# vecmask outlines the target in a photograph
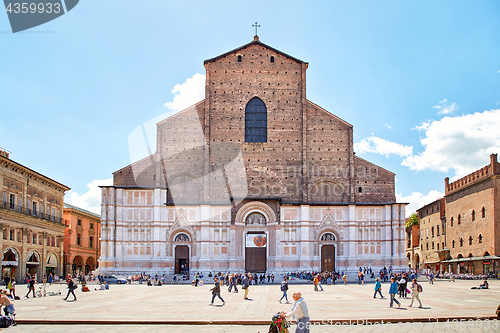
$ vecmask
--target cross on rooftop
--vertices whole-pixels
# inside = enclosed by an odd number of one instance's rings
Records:
[[[252,27],[255,27],[255,36],[259,35],[257,33],[258,26],[259,27],[261,27],[261,25],[257,24],[257,22],[254,22],[256,23],[252,25]]]

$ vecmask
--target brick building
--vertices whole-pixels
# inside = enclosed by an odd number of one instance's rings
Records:
[[[72,205],[64,203],[64,218],[66,226],[64,244],[64,264],[65,274],[77,274],[80,272],[87,274],[96,269],[100,253],[99,243],[100,231],[100,217],[99,215]]]
[[[421,264],[420,259],[422,257],[420,243],[420,224],[416,224],[406,228],[406,252],[408,263],[408,268],[420,269]]]
[[[441,198],[417,210],[417,214],[419,215],[419,228],[421,264],[419,268],[430,269],[434,271],[438,271],[442,270],[441,261],[444,260],[447,252],[447,247],[445,236],[445,230],[446,226],[445,219],[445,199]]]
[[[497,160],[497,154],[491,154],[490,159],[490,164],[462,178],[450,183],[448,178],[445,179],[445,191],[447,227],[446,234],[449,250],[449,259],[445,264],[454,272],[464,272],[469,271],[475,274],[483,274],[490,271],[499,272],[498,264],[500,257],[500,164]]]
[[[421,253],[420,268],[460,273],[486,274],[490,272],[499,273],[500,251],[500,165],[497,160],[497,154],[491,154],[489,164],[482,168],[473,172],[468,175],[450,183],[448,176],[445,180],[445,197],[427,205],[417,210],[420,218],[420,239]]]
[[[2,237],[0,237],[0,247],[2,251],[2,276],[8,275],[14,277],[19,281],[27,274],[36,275],[40,282],[44,274],[63,274],[63,242],[65,226],[62,217],[63,199],[64,195],[70,188],[60,183],[10,159],[8,151],[0,150],[0,181],[2,185],[2,203],[0,207],[0,227],[2,231]]]
[[[354,272],[361,266],[402,268],[405,264],[404,249],[405,204],[396,203],[394,174],[355,155],[353,148],[353,126],[306,99],[306,71],[309,64],[260,42],[256,35],[252,42],[204,62],[206,73],[205,100],[156,124],[156,153],[113,173],[113,186],[102,186],[102,221],[100,271],[123,273],[142,271],[171,273],[185,271],[254,271],[279,273],[301,270],[333,270]],[[130,136],[136,145],[141,145],[142,128]]]

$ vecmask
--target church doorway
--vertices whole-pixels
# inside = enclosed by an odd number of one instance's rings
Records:
[[[184,274],[189,272],[189,247],[186,245],[177,245],[175,248],[175,274]]]
[[[321,271],[335,271],[335,249],[334,245],[323,245],[321,248]]]
[[[250,232],[246,234],[245,255],[245,272],[252,272],[261,273],[266,272],[267,268],[267,235],[263,232]]]

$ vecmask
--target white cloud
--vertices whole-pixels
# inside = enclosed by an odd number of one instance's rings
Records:
[[[385,124],[385,126],[389,129],[394,129],[392,128],[394,127],[389,124]]]
[[[388,141],[384,139],[373,136],[371,137],[364,139],[360,142],[354,145],[355,151],[359,153],[376,153],[384,155],[387,157],[391,154],[396,154],[401,157],[410,156],[412,153],[412,146],[404,146],[400,144]]]
[[[73,190],[66,193],[64,201],[70,204],[90,211],[100,215],[101,211],[101,189],[98,187],[101,186],[112,185],[113,181],[111,179],[97,180],[97,179],[86,185],[89,189],[86,193],[80,194]]]
[[[448,114],[454,112],[458,107],[454,101],[451,105],[447,105],[447,99],[443,99],[443,100],[438,102],[438,103],[439,104],[432,107],[441,110],[437,113],[440,114]]]
[[[406,217],[409,217],[412,213],[416,213],[416,210],[444,196],[444,194],[436,190],[432,190],[426,195],[419,192],[412,192],[409,196],[404,196],[401,194],[396,194],[397,202],[406,203],[410,203],[406,207],[405,212],[406,210]],[[444,179],[443,181],[443,188],[444,186]]]
[[[199,74],[201,73],[197,73],[192,77],[187,79],[184,83],[175,85],[171,92],[174,96],[174,100],[163,105],[172,110],[179,111],[183,110],[188,107],[198,102],[199,102],[205,98],[205,75]]]
[[[450,169],[455,171],[455,177],[463,176],[487,164],[491,153],[500,152],[500,109],[453,117],[445,117],[441,120],[424,123],[415,128],[425,132],[425,138],[420,140],[425,150],[417,155],[408,155],[401,164],[413,170],[420,171],[426,169],[448,173]]]

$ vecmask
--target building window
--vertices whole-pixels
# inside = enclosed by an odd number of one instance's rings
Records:
[[[4,229],[3,232],[3,239],[6,240],[7,240],[7,232],[8,234],[7,229]]]
[[[33,211],[32,212],[34,216],[37,216],[37,206],[38,206],[36,202],[34,202],[32,203],[32,207]]]
[[[455,243],[456,243],[454,239],[452,241],[452,248],[455,248]]]
[[[472,210],[471,218],[473,222],[474,220],[475,222],[475,210]]]
[[[460,243],[460,247],[463,247],[463,238],[460,238],[459,243]]]
[[[275,60],[274,56],[271,56],[270,58],[270,62],[273,63],[275,62]]]
[[[429,250],[429,243],[426,243],[426,250]]]
[[[32,243],[35,244],[37,243],[37,234],[33,233],[32,236]]]
[[[46,246],[50,246],[50,237],[47,237],[46,240]]]
[[[428,234],[428,228],[426,228],[426,239],[428,239],[429,235],[428,237],[429,232]]]
[[[80,246],[81,246],[81,234],[77,234],[77,245]]]
[[[27,243],[31,243],[31,236],[29,232],[27,235]]]
[[[431,228],[431,234],[433,238],[434,236],[434,227]]]
[[[483,240],[483,238],[482,234],[479,234],[478,239],[478,243],[481,244]]]
[[[440,234],[440,230],[439,226],[440,225],[436,226],[436,231],[438,237]]]
[[[442,242],[442,247],[441,247],[444,251],[445,247],[444,242]]]
[[[21,212],[22,212],[22,200],[20,195],[18,198],[18,211]]]
[[[450,225],[452,228],[454,220],[453,217],[451,217],[450,221]]]
[[[14,231],[15,230],[11,229],[9,231],[9,239],[10,241],[14,241],[15,240],[14,237]]]
[[[19,231],[17,233],[17,240],[18,242],[22,242],[22,233],[23,232]]]
[[[81,219],[77,219],[77,225],[80,226],[82,225],[82,223]]]
[[[461,215],[459,214],[457,218],[457,224],[460,225],[461,223]]]
[[[485,207],[482,207],[482,211],[481,209],[482,214],[482,218],[485,218]]]
[[[90,222],[89,228],[92,229],[94,229],[94,225],[93,222]]]
[[[237,61],[240,62],[242,62],[242,56],[240,55],[237,56]]]
[[[248,103],[245,109],[245,142],[267,142],[267,110],[266,106],[262,100],[254,96]]]
[[[440,245],[441,244],[437,243],[437,248],[438,252],[440,249]]]
[[[361,193],[362,193],[362,187],[358,187],[358,192]]]
[[[15,196],[14,194],[10,194],[10,200],[9,205],[10,209],[15,209]]]
[[[471,235],[469,238],[469,245],[472,245],[473,239]]]
[[[432,249],[436,248],[435,247],[434,242],[432,242]]]
[[[89,247],[92,248],[93,246],[93,236],[90,236],[89,239]]]
[[[51,246],[54,247],[55,247],[56,243],[55,241],[55,237],[52,237],[51,240]]]

